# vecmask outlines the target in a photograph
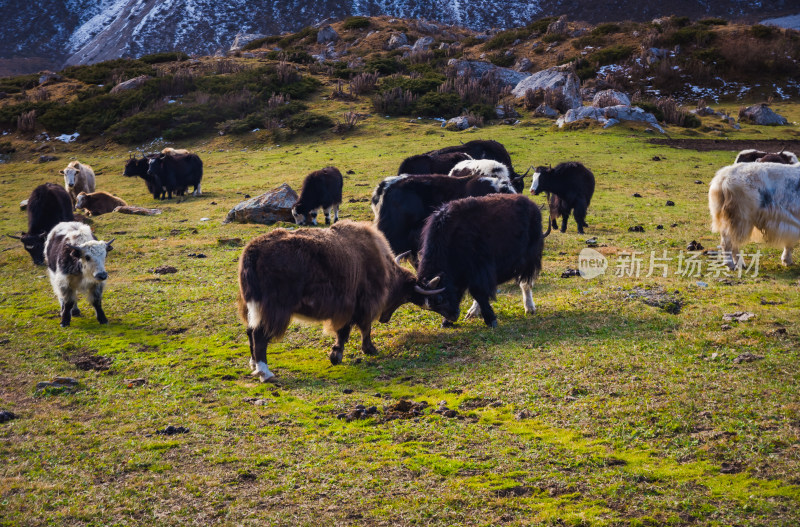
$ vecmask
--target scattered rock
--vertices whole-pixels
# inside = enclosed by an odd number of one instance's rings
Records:
[[[147,271],[156,274],[162,275],[169,274],[173,274],[178,272],[177,268],[173,266],[167,265],[163,265],[149,270]]]
[[[131,388],[138,387],[145,385],[147,381],[146,380],[145,378],[135,378],[133,379],[124,379],[124,381],[123,381],[127,388]]]
[[[412,46],[412,51],[423,51],[428,50],[432,46],[434,42],[434,38],[429,36],[423,36],[418,39]]]
[[[567,24],[568,20],[567,15],[561,15],[557,20],[549,24],[547,30],[547,34],[562,34],[566,33],[567,29]]]
[[[513,69],[520,72],[527,72],[533,67],[533,63],[530,59],[526,57],[521,57],[523,58],[518,59],[514,65]]]
[[[42,155],[37,159],[37,163],[45,163],[55,161],[59,159],[57,156],[51,155]]]
[[[403,399],[392,405],[388,405],[384,406],[384,420],[389,421],[397,419],[405,419],[417,417],[423,415],[424,410],[428,407],[428,403],[424,401],[418,402]]]
[[[479,79],[489,72],[495,76],[502,86],[516,86],[525,79],[531,76],[529,74],[520,72],[509,68],[499,67],[489,62],[483,61],[469,60],[449,59],[448,66],[455,68],[457,76],[467,77],[475,79]],[[521,95],[514,95],[520,97],[524,95],[524,90]]]
[[[284,183],[279,187],[261,195],[244,201],[236,205],[228,214],[223,223],[229,223],[235,221],[241,223],[257,223],[270,225],[278,221],[295,222],[290,210],[298,200],[297,194],[288,184]]]
[[[54,72],[45,70],[39,73],[39,85],[43,85],[50,82],[58,82],[64,79],[62,76]]]
[[[94,352],[85,352],[74,355],[69,358],[69,362],[73,364],[78,370],[87,371],[91,370],[96,371],[103,371],[108,370],[113,361],[112,357],[107,357],[98,355]]]
[[[208,258],[206,257],[208,256],[203,253],[189,253],[187,256],[191,258],[199,258],[197,259]]]
[[[666,206],[675,206],[675,202],[670,200],[667,200],[666,202]]]
[[[564,96],[566,106],[571,109],[578,109],[582,107],[582,99],[580,93],[580,81],[574,73],[569,65],[554,67],[537,72],[518,81],[511,93],[517,98],[524,97],[528,90],[535,90],[539,89],[556,91],[562,93]],[[521,73],[515,72],[518,76]]]
[[[317,43],[322,43],[335,42],[339,40],[339,35],[330,25],[326,25],[319,29],[317,36]]]
[[[732,321],[745,322],[755,317],[755,314],[751,312],[740,311],[738,312],[730,313],[723,316],[723,321]]]
[[[142,75],[120,83],[113,87],[110,92],[112,94],[118,93],[141,87],[145,82],[151,78],[149,75]]]
[[[443,126],[445,129],[453,131],[462,131],[468,129],[470,126],[468,118],[465,116],[459,116],[449,119]]]
[[[642,198],[642,195],[639,193],[634,193],[632,196],[636,198]]]
[[[495,108],[495,112],[496,116],[500,119],[517,118],[521,115],[512,107],[505,107],[501,105]]]
[[[409,44],[408,38],[405,33],[395,33],[390,36],[385,49],[389,50],[393,50]]]
[[[623,105],[624,106],[630,106],[631,104],[630,98],[624,93],[613,89],[598,91],[592,99],[592,106],[600,108],[611,106]]]
[[[172,425],[168,425],[165,429],[156,431],[156,435],[165,435],[169,436],[177,434],[181,434],[188,433],[190,429],[180,426],[177,427]]]
[[[37,383],[35,390],[36,393],[48,389],[52,389],[60,391],[64,393],[72,393],[77,390],[79,383],[76,379],[69,377],[57,377],[50,381],[45,381]]]
[[[229,52],[234,52],[239,51],[247,44],[253,41],[266,37],[266,35],[254,33],[247,34],[243,33],[238,33],[235,37],[233,42],[230,48],[229,47]]]
[[[17,418],[16,414],[13,413],[9,411],[3,410],[4,411],[0,411],[0,423],[5,423],[13,419]]]
[[[659,125],[654,115],[636,106],[617,105],[600,108],[589,106],[578,106],[568,110],[566,114],[557,121],[558,126],[562,127],[566,124],[584,119],[595,120],[602,124],[607,124],[613,120],[617,122],[630,121],[647,123],[650,126],[662,133],[666,133],[664,129]]]
[[[379,409],[375,406],[366,407],[364,404],[356,404],[353,409],[352,409],[347,412],[338,414],[336,418],[345,420],[346,422],[350,422],[354,420],[368,419],[379,415]]]
[[[774,126],[787,125],[789,121],[784,117],[771,110],[766,103],[762,103],[745,108],[745,109],[740,112],[740,121],[746,121],[756,125],[765,125]]]
[[[692,240],[687,246],[687,251],[700,251],[704,250],[704,246],[699,242],[695,241],[697,240]]]
[[[736,463],[731,463],[723,462],[720,469],[720,473],[725,474],[735,474],[740,472],[744,469],[740,464]]]
[[[754,354],[749,352],[745,352],[736,357],[733,362],[739,364],[745,362],[749,363],[755,361],[764,359],[764,357],[759,355]]]
[[[533,115],[536,117],[544,117],[554,119],[559,116],[559,112],[555,109],[552,108],[544,103],[542,103],[534,110]]]
[[[580,276],[580,273],[578,269],[570,268],[568,268],[561,274],[561,278],[568,278],[576,276]]]
[[[633,226],[628,228],[628,232],[645,232],[644,227],[640,225],[636,225],[638,226]]]
[[[162,213],[161,209],[150,208],[146,208],[133,206],[119,206],[114,209],[114,213],[115,212],[126,214],[139,215],[149,216],[158,215]]]

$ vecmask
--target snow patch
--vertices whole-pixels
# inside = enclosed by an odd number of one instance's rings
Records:
[[[54,139],[66,143],[70,143],[74,141],[79,137],[79,134],[80,133],[76,132],[72,134],[63,134],[55,137]]]

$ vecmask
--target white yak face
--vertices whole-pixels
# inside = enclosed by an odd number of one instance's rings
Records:
[[[77,175],[78,170],[74,168],[67,168],[63,171],[64,175],[65,185],[69,188],[74,187],[76,183]]]
[[[532,179],[531,187],[530,188],[530,192],[535,194],[538,192],[539,182],[541,174],[541,173],[537,171],[533,174]]]
[[[105,261],[108,252],[112,250],[112,246],[103,241],[88,241],[81,245],[76,247],[78,253],[81,261],[81,266],[84,276],[91,279],[103,281],[108,277],[107,273],[105,269]]]
[[[79,208],[84,208],[85,203],[86,199],[86,195],[83,191],[77,196],[76,201],[76,207]]]

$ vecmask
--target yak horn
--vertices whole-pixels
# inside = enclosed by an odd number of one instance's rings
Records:
[[[427,283],[426,287],[430,288],[432,287],[436,287],[439,283],[441,279],[441,276],[436,276]]]
[[[533,166],[529,166],[529,167],[526,172],[522,175],[522,179],[523,178],[528,175],[528,174],[530,171],[532,167]]]
[[[408,258],[412,252],[411,250],[410,250],[398,255],[395,257],[395,261],[397,264],[401,264],[404,260]]]
[[[428,296],[438,294],[444,291],[445,289],[446,288],[441,288],[433,290],[424,289],[418,285],[415,285],[415,291],[423,295]]]
[[[13,239],[20,240],[21,242],[22,238],[19,236],[18,236],[7,234],[8,237]]]
[[[115,239],[116,238],[112,238],[111,240],[105,242],[107,246],[111,245]]]

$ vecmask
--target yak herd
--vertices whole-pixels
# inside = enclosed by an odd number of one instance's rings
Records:
[[[532,287],[542,267],[543,242],[560,221],[563,233],[572,214],[580,234],[588,227],[586,216],[596,186],[593,173],[579,162],[536,167],[529,190],[534,195],[546,193],[550,215],[545,232],[539,207],[523,195],[527,173],[516,173],[506,148],[496,141],[478,140],[405,158],[396,175],[384,179],[375,188],[370,202],[375,222],[337,221],[343,186],[342,174],[332,166],[308,174],[292,213],[297,225],[315,225],[318,209],[324,211],[326,229],[275,229],[248,242],[241,255],[238,270],[238,311],[247,328],[253,374],[265,383],[275,377],[267,366],[266,350],[269,342],[282,337],[293,318],[320,321],[337,338],[328,356],[333,365],[339,364],[353,325],[360,329],[364,354],[378,353],[370,337],[373,321],[387,322],[400,306],[409,302],[443,316],[442,327],[450,326],[459,318],[462,296],[468,291],[474,300],[465,317],[482,317],[486,325],[494,328],[498,323],[491,305],[499,284],[514,279],[520,287],[525,314],[535,313]],[[106,192],[96,191],[95,172],[87,165],[73,160],[62,172],[65,187],[48,182],[35,188],[28,201],[28,232],[18,237],[36,265],[45,264],[60,306],[61,326],[69,326],[71,317],[78,314],[77,293],[85,294],[101,325],[108,322],[101,304],[106,279],[105,260],[113,241],[98,241],[75,208],[92,215],[106,214],[127,202]],[[791,250],[800,240],[800,163],[793,153],[746,150],[739,153],[733,165],[720,169],[710,184],[709,201],[713,232],[721,233],[721,248],[731,269],[742,265],[739,248],[756,237],[783,248],[782,263],[792,264]],[[196,154],[168,148],[157,154],[130,158],[124,166],[124,176],[142,178],[154,199],[181,197],[193,186],[193,196],[200,196],[204,165]],[[415,272],[400,263],[409,260]]]

